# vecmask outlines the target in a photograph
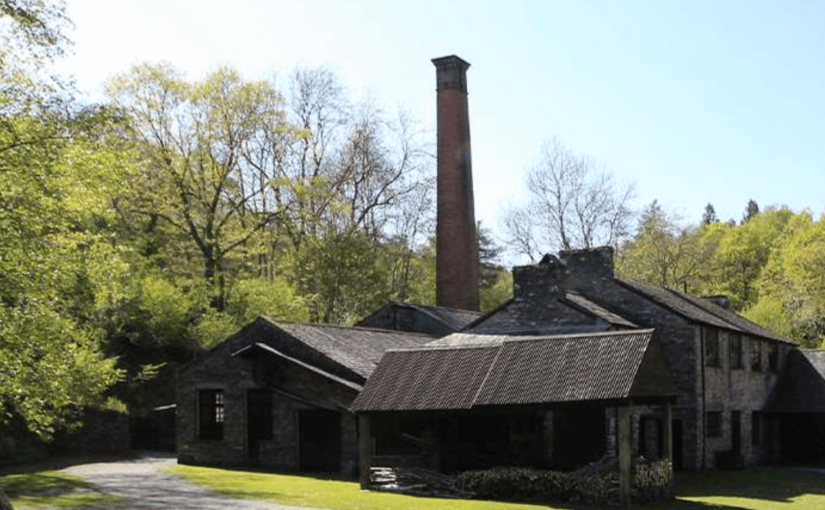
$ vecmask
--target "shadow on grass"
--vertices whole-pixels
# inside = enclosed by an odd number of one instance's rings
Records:
[[[3,488],[9,496],[13,498],[23,494],[29,494],[36,493],[40,494],[57,495],[65,494],[82,489],[88,489],[92,488],[91,484],[81,480],[68,478],[64,476],[54,473],[44,472],[46,473],[8,475],[0,478],[0,488]]]
[[[707,497],[720,496],[767,500],[779,502],[788,502],[801,495],[822,495],[825,507],[825,475],[791,468],[754,468],[740,471],[721,471],[686,473],[679,474],[677,478],[677,494],[686,497]]]
[[[35,473],[45,471],[56,471],[78,465],[83,464],[129,460],[133,460],[139,458],[141,454],[136,452],[128,452],[121,454],[86,454],[80,455],[62,456],[51,458],[41,461],[13,466],[0,466],[0,477],[12,474],[20,474]]]

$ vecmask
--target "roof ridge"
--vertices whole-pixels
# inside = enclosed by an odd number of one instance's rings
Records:
[[[469,330],[474,327],[483,322],[509,305],[512,304],[515,299],[515,296],[513,296],[498,305],[493,309],[485,313],[481,313],[481,315],[462,328],[459,332]]]
[[[746,318],[732,310],[725,309],[714,303],[703,298],[691,296],[685,293],[671,289],[665,289],[696,306],[700,306],[704,310],[714,316],[727,323],[732,324],[740,331],[747,334],[752,335],[757,334],[746,330],[730,321],[721,310],[733,314],[736,318],[767,332],[770,336],[764,334],[760,334],[763,338],[791,343],[790,341],[781,337],[767,328]],[[693,302],[702,302],[708,304],[705,306],[696,304]]]
[[[328,328],[343,329],[374,332],[386,334],[397,334],[430,338],[434,336],[425,333],[401,331],[397,330],[392,330],[380,328],[359,326],[351,326],[339,324],[312,323],[308,323],[292,321],[277,321],[267,316],[261,315],[260,317],[265,319],[274,326],[279,327],[282,325],[286,325],[303,326],[317,328]]]
[[[655,332],[655,328],[639,328],[635,329],[610,331],[604,331],[581,333],[545,335],[531,335],[520,338],[513,334],[511,339],[503,340],[503,342],[522,341],[553,340],[560,340],[585,337],[623,336],[627,336],[641,334],[646,334]],[[512,336],[510,335],[502,335],[505,336]]]
[[[699,319],[665,302],[660,297],[655,295],[655,291],[666,292],[671,289],[649,286],[629,279],[614,277],[614,280],[625,287],[629,290],[645,297],[655,304],[676,314],[692,322],[708,323],[706,320]],[[695,308],[726,324],[730,324],[729,322],[723,321],[714,315],[707,312],[702,308],[688,301],[688,303]],[[739,328],[731,327],[729,329],[742,332]],[[718,325],[709,323],[715,327],[721,327]]]
[[[733,330],[743,333],[748,333],[748,332],[724,317],[705,307],[694,302],[694,298],[688,295],[676,290],[668,288],[664,288],[663,290],[670,293],[680,299],[681,299],[691,305],[697,307],[706,312],[712,315],[725,323],[730,325]]]

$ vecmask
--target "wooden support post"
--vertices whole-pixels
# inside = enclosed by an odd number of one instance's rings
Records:
[[[627,507],[630,505],[631,483],[631,437],[630,414],[630,406],[627,404],[618,406],[618,427],[619,431],[618,438],[619,462],[620,496],[620,501],[623,507]]]
[[[665,432],[663,457],[667,459],[671,462],[671,467],[673,464],[673,432],[672,428],[673,416],[672,404],[669,398],[666,402],[665,413],[665,426],[664,428]]]
[[[362,490],[368,490],[370,487],[370,479],[372,460],[372,439],[370,423],[370,416],[365,413],[358,414],[359,434],[360,458],[360,485]]]

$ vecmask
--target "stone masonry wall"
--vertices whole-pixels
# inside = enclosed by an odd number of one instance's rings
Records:
[[[769,462],[777,458],[779,454],[771,440],[771,424],[763,414],[755,443],[752,436],[753,430],[754,412],[760,413],[777,383],[789,349],[789,345],[779,343],[779,361],[777,371],[772,371],[769,366],[768,357],[769,345],[772,341],[742,335],[743,364],[741,368],[731,366],[730,342],[735,333],[719,329],[720,362],[718,367],[705,366],[705,402],[706,412],[721,412],[721,434],[716,437],[707,437],[705,448],[705,467],[712,468],[717,467],[716,462],[717,452],[729,451],[732,447],[733,428],[732,413],[736,411],[741,413],[740,426],[741,452],[745,465],[751,465]],[[751,367],[751,346],[753,342],[760,342],[761,369],[755,371]]]
[[[280,470],[293,471],[298,469],[298,436],[297,415],[300,410],[322,408],[339,410],[341,419],[341,470],[349,474],[354,473],[358,462],[357,438],[355,428],[355,416],[346,410],[356,395],[356,391],[296,365],[270,357],[259,359],[246,359],[230,356],[228,351],[220,349],[194,364],[180,375],[177,393],[177,445],[179,462],[205,465],[224,464],[248,464],[246,390],[265,388],[272,390],[272,439],[259,442],[258,464]],[[224,391],[224,409],[223,440],[198,440],[198,391],[202,389],[219,389]],[[261,370],[256,364],[265,363],[267,368],[266,380],[262,381]]]
[[[787,355],[788,345],[780,343],[779,371],[771,372],[768,367],[768,340],[743,337],[744,369],[731,369],[729,359],[729,334],[727,330],[720,330],[721,367],[703,367],[701,326],[650,300],[614,279],[611,249],[601,249],[560,252],[559,259],[544,267],[536,266],[530,270],[542,272],[537,278],[524,278],[522,288],[536,296],[540,287],[557,292],[574,290],[641,326],[656,328],[658,339],[665,350],[673,379],[679,393],[673,411],[673,418],[682,422],[682,442],[683,464],[686,469],[715,468],[716,452],[731,449],[731,411],[741,411],[741,451],[746,464],[762,463],[776,457],[778,453],[769,438],[773,434],[769,420],[763,420],[761,444],[753,444],[751,433],[753,412],[761,411],[776,383]],[[722,411],[722,435],[717,438],[704,438],[706,411]],[[750,370],[750,346],[753,341],[762,342],[762,371]],[[636,406],[632,413],[634,451],[638,451],[638,426],[640,417],[653,411]]]

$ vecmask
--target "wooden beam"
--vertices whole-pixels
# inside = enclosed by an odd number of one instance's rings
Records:
[[[619,431],[618,438],[619,462],[620,496],[620,501],[623,507],[627,507],[630,505],[631,483],[631,443],[630,410],[629,404],[623,404],[618,407],[618,427]]]
[[[372,461],[372,440],[370,418],[369,414],[360,413],[358,414],[360,457],[360,485],[362,490],[368,490],[370,487],[370,477]]]

